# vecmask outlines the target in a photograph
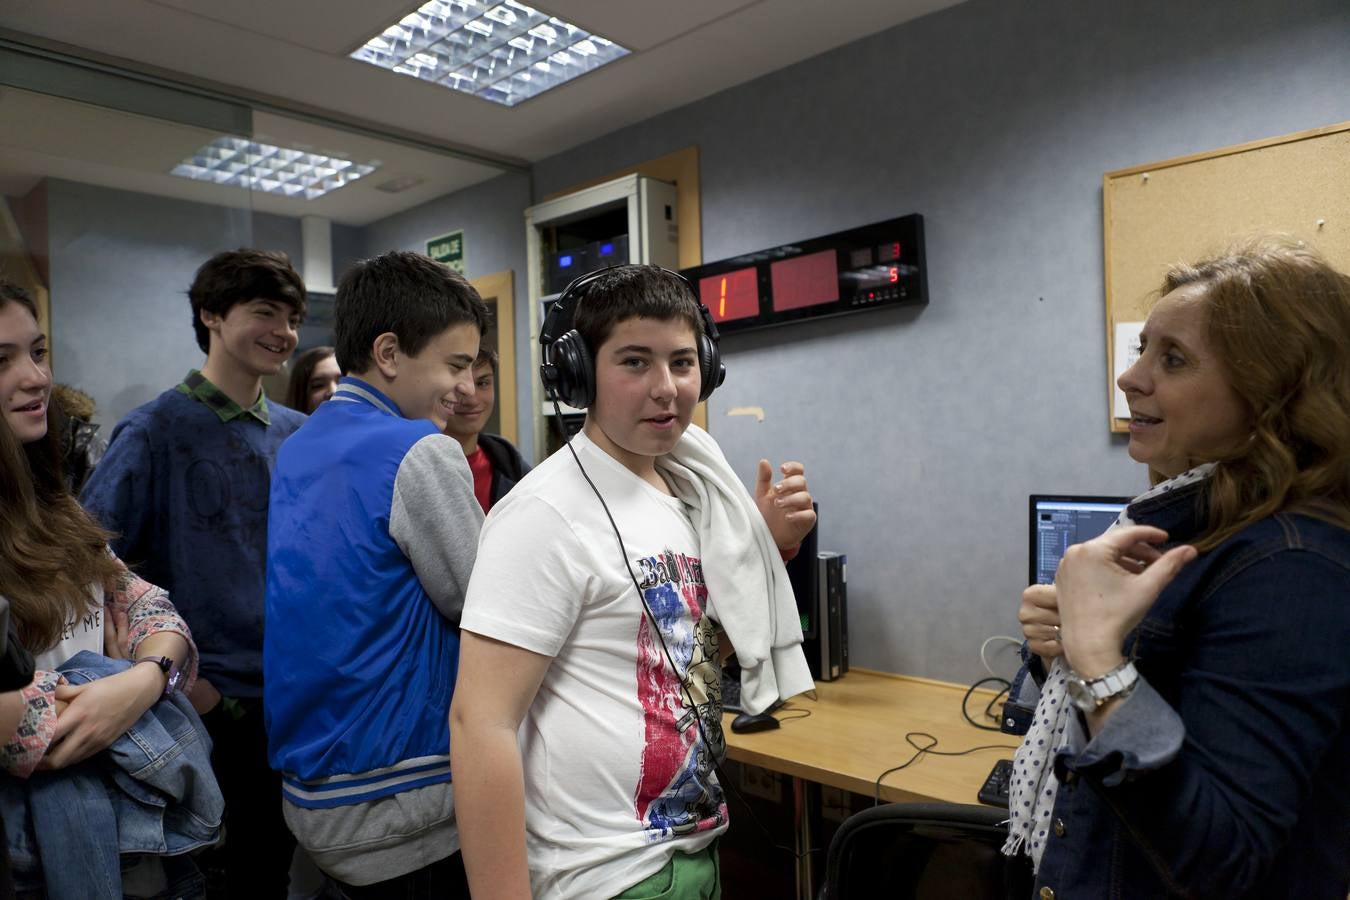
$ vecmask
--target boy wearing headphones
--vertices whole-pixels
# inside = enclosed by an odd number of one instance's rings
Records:
[[[551,394],[588,411],[583,432],[526,476],[494,509],[485,526],[462,620],[462,658],[451,714],[453,764],[465,862],[476,898],[720,897],[715,840],[727,826],[727,808],[712,768],[722,753],[719,630],[712,620],[736,579],[769,579],[761,598],[786,581],[777,550],[795,549],[815,520],[800,463],[783,465],[784,480],[772,486],[769,462],[761,460],[756,496],[752,501],[706,433],[689,427],[694,407],[722,381],[715,327],[684,278],[656,266],[626,266],[583,277],[565,291],[541,333],[547,356],[541,373]],[[778,669],[774,698],[811,688],[789,590],[790,618],[770,642]],[[707,536],[710,520],[733,523],[716,534],[743,552],[732,563]],[[575,329],[561,336],[559,322],[575,310]]]
[[[336,357],[344,376],[335,391],[281,449],[273,478],[268,533],[264,699],[271,763],[282,775],[282,805],[287,824],[321,869],[339,881],[346,898],[468,897],[459,855],[448,753],[447,714],[459,651],[458,622],[482,520],[470,470],[458,443],[441,433],[455,404],[472,394],[472,365],[488,320],[487,306],[461,275],[419,253],[391,252],[353,265],[338,285],[335,314]]]

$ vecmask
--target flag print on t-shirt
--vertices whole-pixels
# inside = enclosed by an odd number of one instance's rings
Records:
[[[699,718],[717,759],[725,752],[721,724],[721,689],[717,631],[704,613],[708,596],[699,559],[667,550],[660,556],[635,560],[642,593],[678,672],[688,674],[686,683],[696,709],[690,709],[687,695],[666,663],[664,650],[644,615],[637,632],[637,691],[644,714],[645,741],[635,794],[636,814],[653,841],[716,828],[727,822],[727,813],[721,789],[713,780],[713,759],[700,734]]]

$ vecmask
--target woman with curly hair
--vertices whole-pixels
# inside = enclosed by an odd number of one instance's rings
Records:
[[[1035,860],[1038,895],[1343,898],[1350,892],[1350,397],[1350,279],[1302,244],[1266,238],[1241,245],[1211,260],[1172,268],[1142,332],[1140,359],[1118,379],[1131,410],[1129,454],[1149,467],[1153,488],[1130,504],[1118,524],[1098,538],[1067,550],[1053,585],[1027,588],[1019,615],[1037,676],[1049,668],[1032,728],[1016,757],[1008,852],[1024,851]]]

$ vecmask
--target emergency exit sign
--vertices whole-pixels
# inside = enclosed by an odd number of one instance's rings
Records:
[[[459,230],[427,241],[427,255],[433,259],[446,265],[462,274],[464,273],[463,252],[463,231]]]

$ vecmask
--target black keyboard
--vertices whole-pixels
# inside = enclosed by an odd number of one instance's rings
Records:
[[[728,677],[725,670],[722,682],[722,700],[724,712],[742,713],[746,711],[742,703],[741,684],[739,678],[739,669],[737,669],[735,677]],[[770,713],[783,706],[783,701],[778,700],[766,712]]]
[[[997,761],[977,795],[980,802],[992,806],[1007,808],[1009,804],[1010,785],[1013,769],[1013,759],[1002,759]]]
[[[741,687],[738,670],[735,677],[729,677],[724,669],[722,681],[722,703],[724,711],[733,712],[744,712],[741,703]]]

